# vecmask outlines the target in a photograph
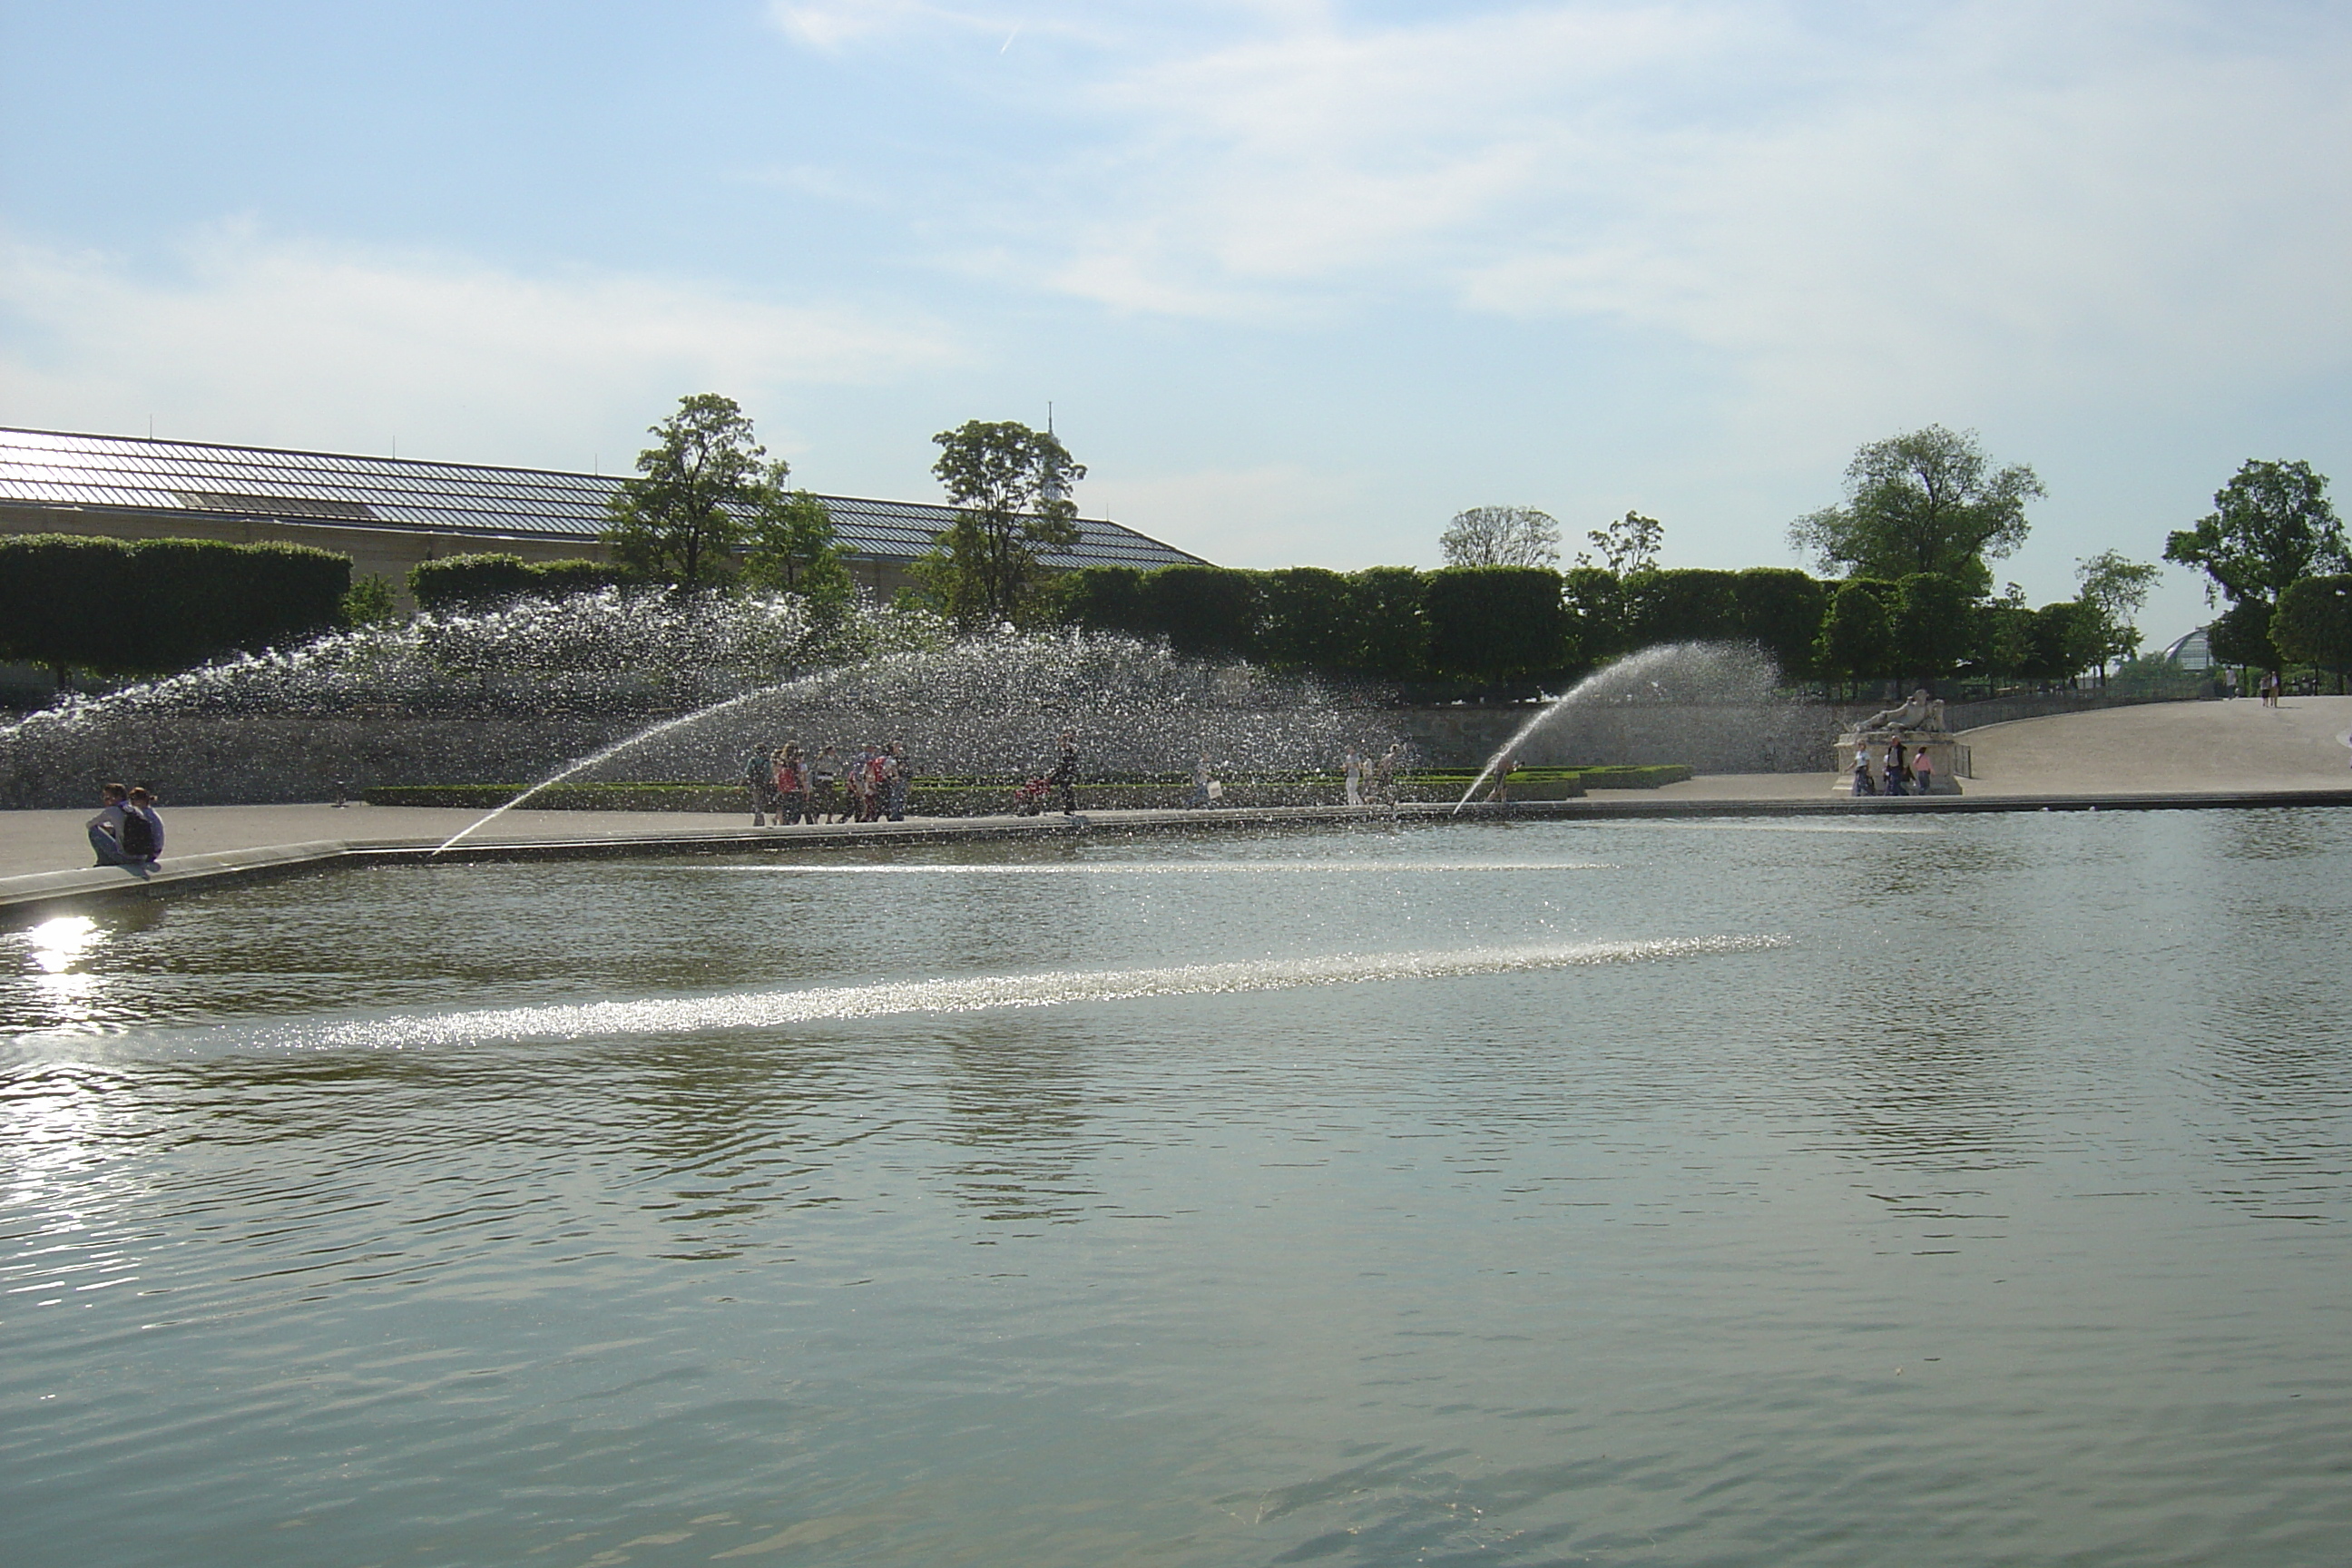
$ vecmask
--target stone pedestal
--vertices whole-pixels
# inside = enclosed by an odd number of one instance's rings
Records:
[[[1840,773],[1831,793],[1849,796],[1853,794],[1853,755],[1858,744],[1869,752],[1872,782],[1881,795],[1885,793],[1884,763],[1886,747],[1900,739],[1908,756],[1924,748],[1927,752],[1934,771],[1930,795],[1940,795],[1962,794],[1958,777],[1959,744],[1955,735],[1945,729],[1897,730],[1889,728],[1851,731],[1840,735],[1837,745]]]

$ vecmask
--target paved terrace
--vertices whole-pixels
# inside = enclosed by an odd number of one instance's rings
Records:
[[[2075,808],[2136,808],[2352,804],[2352,698],[2292,698],[2273,710],[2254,700],[2159,704],[2016,721],[1968,732],[1975,773],[1959,798],[1850,801],[1831,793],[1836,778],[1829,774],[1706,775],[1654,791],[1603,792],[1582,800],[1518,806],[1520,816],[1578,817]],[[414,860],[478,818],[472,810],[330,805],[166,808],[169,856],[152,879],[89,867],[83,826],[89,811],[0,811],[0,910],[22,919],[108,897],[147,893],[356,858]],[[1091,812],[1076,826],[1057,816],[910,819],[907,823],[753,831],[745,814],[512,811],[467,840],[458,854],[501,858],[755,850],[1028,837],[1081,831],[1154,832],[1364,821],[1370,813],[1338,807]],[[1407,820],[1441,820],[1446,806],[1405,807]]]

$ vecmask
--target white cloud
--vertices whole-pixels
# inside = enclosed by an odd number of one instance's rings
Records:
[[[1603,1],[1371,23],[1322,5],[1219,10],[1210,32],[1173,38],[1139,22],[1099,44],[1096,67],[1048,112],[1087,117],[1057,170],[1022,167],[968,207],[972,248],[1007,258],[998,270],[1128,312],[1241,320],[1375,312],[1441,298],[1476,315],[1615,321],[1720,353],[1738,372],[1757,440],[1778,447],[1798,421],[1832,446],[1906,418],[1974,422],[1989,403],[2189,397],[2342,366],[2352,342],[2352,278],[2338,263],[2352,236],[2352,102],[2338,89],[2352,64],[2352,23],[2327,10],[1984,0],[1930,10],[1790,7],[1760,0]]]
[[[495,461],[582,463],[597,431],[636,433],[684,393],[722,389],[747,404],[795,386],[873,384],[936,367],[957,357],[944,333],[908,321],[879,322],[853,309],[787,306],[647,278],[590,274],[537,279],[444,258],[399,256],[271,239],[236,226],[201,236],[167,277],[145,276],[117,258],[10,242],[0,252],[0,421],[129,431],[156,415],[159,430],[184,437],[380,450],[395,437],[415,451]]]

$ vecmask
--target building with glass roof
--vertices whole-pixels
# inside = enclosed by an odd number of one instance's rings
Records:
[[[404,595],[406,573],[420,561],[474,552],[505,552],[530,560],[604,557],[599,536],[619,477],[0,427],[0,532],[63,532],[131,538],[175,537],[309,544],[352,555],[355,574],[381,574]],[[858,582],[885,596],[910,582],[908,568],[955,519],[946,505],[824,495],[845,563]],[[1049,569],[1128,564],[1143,570],[1202,559],[1104,519],[1080,519],[1080,542],[1041,557]]]
[[[2168,646],[2158,657],[2177,662],[2184,669],[2201,672],[2220,667],[2210,649],[2208,626],[2200,626],[2184,635]]]

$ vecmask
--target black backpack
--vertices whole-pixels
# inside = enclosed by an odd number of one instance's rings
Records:
[[[157,847],[152,826],[142,813],[134,808],[126,808],[122,824],[120,847],[128,859],[142,860],[153,858]]]

